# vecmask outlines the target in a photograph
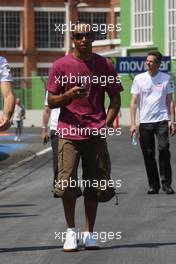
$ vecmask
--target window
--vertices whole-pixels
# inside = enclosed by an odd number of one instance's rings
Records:
[[[107,24],[107,13],[103,12],[79,12],[78,17],[79,15],[79,20],[82,21],[86,23],[94,24],[98,25],[98,28],[100,28],[101,24]],[[96,40],[102,40],[107,38],[107,34],[103,34],[101,33],[105,32],[103,29],[103,28],[103,26],[101,31],[97,32],[93,31],[96,33]]]
[[[176,57],[176,4],[175,0],[170,0],[166,1],[167,5],[166,12],[167,12],[166,16],[167,18],[166,25],[167,25],[166,29],[166,33],[167,37],[166,36],[167,41],[166,44],[168,52],[168,55],[171,55],[172,57]]]
[[[63,48],[64,46],[64,34],[60,34],[62,33],[58,31],[55,31],[55,24],[63,24],[65,19],[65,13],[63,12],[44,12],[40,11],[42,12],[36,12],[35,15],[35,31],[36,47],[39,48]]]
[[[19,48],[20,46],[20,12],[18,11],[0,11],[0,48]]]
[[[48,77],[49,73],[49,70],[51,69],[47,68],[37,68],[37,76],[44,77]]]
[[[152,44],[152,0],[131,0],[132,2],[132,43],[133,45],[140,44]]]

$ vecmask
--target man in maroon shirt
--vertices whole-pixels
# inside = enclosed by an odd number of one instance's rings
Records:
[[[110,178],[110,160],[106,142],[106,139],[101,136],[101,131],[107,127],[111,127],[120,107],[120,94],[122,87],[117,78],[117,74],[111,62],[105,58],[93,53],[92,52],[92,43],[94,40],[94,35],[90,28],[84,23],[78,23],[72,36],[75,48],[73,53],[55,61],[50,73],[47,88],[49,93],[48,102],[51,108],[61,107],[61,110],[58,124],[59,148],[59,171],[58,180],[55,186],[54,193],[63,199],[63,203],[67,225],[66,239],[64,245],[64,252],[77,251],[77,235],[75,229],[75,210],[76,198],[82,194],[77,177],[77,170],[80,158],[82,159],[83,179],[86,183],[84,190],[85,218],[85,226],[83,234],[83,242],[86,249],[99,248],[93,235],[93,229],[96,216],[98,201],[97,192],[92,183],[104,179],[108,181]],[[107,115],[104,106],[105,92],[107,92],[110,99]]]

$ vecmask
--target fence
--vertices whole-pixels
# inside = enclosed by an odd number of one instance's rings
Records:
[[[20,98],[22,104],[25,108],[26,109],[33,109],[31,110],[39,109],[43,109],[44,105],[45,94],[45,90],[47,79],[47,77],[43,77],[33,76],[34,77],[22,78],[23,77],[18,78],[14,78],[13,87],[13,91],[15,95],[16,98]],[[2,109],[3,102],[2,97],[0,94],[0,109]]]
[[[32,76],[34,77],[24,78],[14,78],[13,90],[16,98],[20,98],[22,104],[25,108],[27,110],[41,110],[44,108],[45,92],[47,77],[46,77]],[[130,97],[131,99],[130,89],[132,81],[130,77],[127,75],[122,75],[121,78],[122,83],[124,88],[124,90],[122,94],[122,107],[125,108],[129,108],[130,104]],[[172,72],[171,74],[174,82],[175,88],[176,86],[176,72]],[[107,108],[109,101],[108,96],[107,95],[105,98],[105,104]],[[2,109],[3,102],[1,94],[0,95],[0,109]],[[175,101],[176,99],[176,89],[175,91]]]

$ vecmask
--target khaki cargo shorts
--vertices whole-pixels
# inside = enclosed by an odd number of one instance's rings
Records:
[[[106,139],[97,136],[86,140],[82,140],[78,141],[63,139],[59,139],[59,148],[58,153],[59,165],[58,163],[59,168],[58,177],[55,183],[54,194],[59,197],[71,197],[73,198],[81,196],[82,194],[93,197],[98,185],[102,185],[106,183],[110,178],[110,171],[111,169],[109,153],[107,147]],[[82,164],[82,179],[78,179],[78,175],[77,171],[80,160],[81,158]]]

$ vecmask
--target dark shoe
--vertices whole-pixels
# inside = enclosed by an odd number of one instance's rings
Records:
[[[154,187],[150,187],[147,193],[148,194],[158,194],[159,190],[159,188]]]
[[[171,186],[164,184],[162,186],[162,190],[167,194],[174,194],[174,191]]]

